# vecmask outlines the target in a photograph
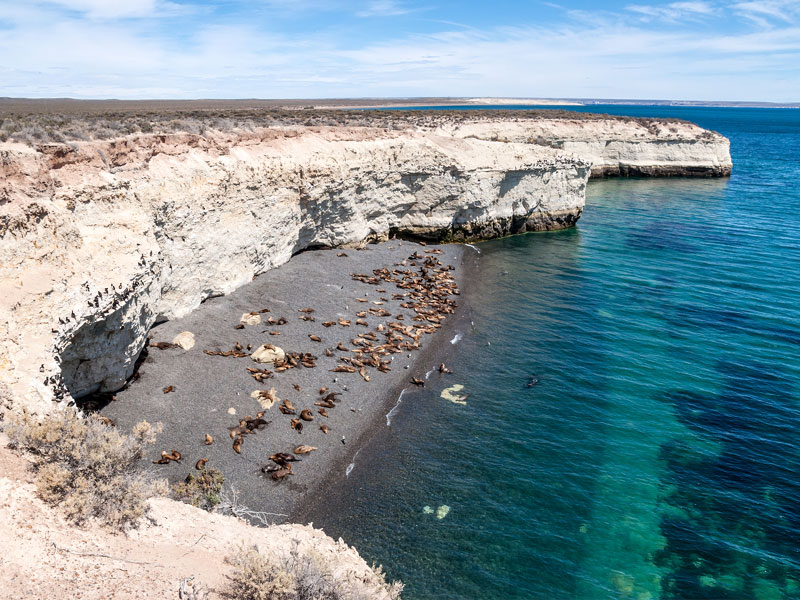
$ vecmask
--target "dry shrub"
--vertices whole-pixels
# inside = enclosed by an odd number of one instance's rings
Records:
[[[37,494],[48,504],[61,506],[69,520],[80,525],[92,517],[118,529],[124,529],[135,524],[147,512],[146,500],[156,493],[158,483],[151,482],[137,467],[137,463],[142,457],[147,446],[155,441],[155,434],[161,430],[143,421],[136,425],[131,435],[123,435],[94,415],[84,416],[71,406],[44,416],[38,416],[25,411],[10,416],[5,430],[13,446],[30,452],[33,457],[33,467],[37,474]]]
[[[173,486],[173,491],[179,499],[196,507],[210,511],[214,509],[222,500],[221,492],[224,481],[224,476],[220,470],[213,468],[202,468],[197,476],[189,474],[184,481]]]
[[[380,568],[373,569],[371,576],[359,577],[352,573],[342,577],[335,577],[322,555],[316,553],[300,554],[299,542],[295,540],[292,550],[284,556],[262,554],[255,546],[241,546],[226,560],[234,566],[228,598],[240,600],[365,600],[380,597],[392,600],[399,599],[404,586],[399,582],[388,584]]]

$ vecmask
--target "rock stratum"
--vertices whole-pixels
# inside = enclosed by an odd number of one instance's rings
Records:
[[[0,380],[19,404],[43,407],[51,400],[119,389],[131,375],[149,330],[157,322],[185,315],[209,297],[226,294],[305,249],[357,245],[396,234],[455,241],[484,239],[518,232],[558,229],[575,225],[583,209],[589,175],[728,175],[731,168],[728,140],[691,124],[611,119],[605,120],[534,119],[431,121],[417,127],[289,127],[121,137],[115,140],[35,145],[0,143],[0,328]]]

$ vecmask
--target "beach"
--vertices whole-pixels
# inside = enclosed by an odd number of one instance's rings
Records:
[[[344,358],[357,355],[336,349],[339,344],[352,351],[361,334],[377,333],[381,322],[386,332],[390,323],[416,327],[423,322],[411,320],[416,312],[400,305],[409,301],[393,281],[374,285],[351,278],[351,273],[373,276],[373,269],[418,269],[426,258],[454,268],[450,273],[461,288],[478,253],[462,245],[426,246],[407,241],[392,240],[358,249],[312,250],[296,255],[289,262],[258,277],[229,295],[211,298],[186,317],[158,324],[151,332],[148,350],[129,386],[113,395],[114,399],[100,411],[125,432],[141,419],[164,425],[152,455],[145,458],[142,467],[177,484],[194,473],[197,460],[208,459],[207,467],[222,471],[227,495],[235,489],[237,501],[254,511],[266,513],[272,522],[286,522],[302,507],[324,500],[326,485],[343,478],[362,444],[391,421],[387,417],[405,388],[414,387],[412,377],[424,381],[438,363],[464,313],[463,294],[451,295],[459,307],[442,321],[435,333],[421,333],[418,349],[380,356],[391,368],[386,373],[369,367],[366,379],[358,373],[331,372]],[[257,364],[248,355],[262,344],[271,344],[290,352],[315,355],[313,369],[300,365],[277,373],[272,364]],[[292,474],[276,481],[261,468],[273,464],[268,457],[277,452],[293,453],[300,444],[317,448],[292,464]],[[230,430],[247,417],[254,418],[261,410],[268,425],[242,437],[241,453],[234,452]],[[196,344],[190,349],[154,347],[154,343],[171,342],[179,333],[192,332]],[[272,389],[279,400],[268,409],[250,394]],[[329,417],[322,416],[316,403],[332,392],[338,393],[334,408],[324,408]],[[289,424],[306,408],[314,417],[299,432]],[[163,451],[178,450],[182,460],[153,465]],[[253,312],[262,323],[236,328],[243,316]],[[259,382],[247,368],[273,371],[272,376]],[[232,350],[239,343],[242,357],[206,354]],[[278,407],[287,399],[297,415],[283,414]],[[357,324],[357,313],[365,311],[366,326]],[[206,433],[215,440],[207,446]],[[319,426],[327,425],[327,435]]]

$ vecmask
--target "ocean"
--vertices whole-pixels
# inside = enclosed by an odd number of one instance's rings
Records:
[[[481,243],[479,276],[471,302],[471,327],[465,327],[448,363],[454,374],[431,374],[424,389],[409,390],[386,428],[357,457],[349,476],[330,495],[313,524],[355,546],[368,561],[383,565],[390,579],[403,579],[406,599],[800,599],[800,110],[642,106],[592,106],[563,108],[639,116],[680,117],[730,137],[734,169],[731,179],[609,179],[589,182],[586,208],[576,228],[558,232],[529,234]]]

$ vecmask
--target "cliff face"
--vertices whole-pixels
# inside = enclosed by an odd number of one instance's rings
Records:
[[[226,294],[306,248],[356,245],[397,233],[457,241],[490,238],[510,233],[571,227],[580,218],[588,175],[727,175],[731,167],[727,139],[690,124],[616,119],[437,120],[398,131],[372,127],[290,127],[228,133],[140,135],[106,141],[30,146],[10,143],[0,144],[0,308],[0,381],[30,403],[118,389],[131,374],[150,328],[156,321],[182,316],[211,296]]]
[[[722,135],[705,130],[691,123],[632,119],[626,120],[615,118],[584,120],[577,119],[480,121],[450,124],[434,129],[440,134],[469,139],[493,140],[539,144],[559,149],[588,161],[591,165],[591,176],[687,176],[716,177],[730,175],[732,167],[729,140]]]
[[[118,389],[131,374],[150,327],[158,320],[184,315],[209,297],[228,293],[304,248],[356,245],[397,231],[457,240],[485,238],[521,231],[573,226],[582,211],[589,164],[546,147],[439,136],[431,133],[336,128],[317,130],[261,130],[255,133],[206,136],[178,134],[34,148],[10,144],[0,147],[4,205],[0,217],[0,278],[5,292],[0,300],[0,317],[7,332],[0,338],[0,377],[19,396],[35,402],[68,392],[75,396]],[[58,388],[62,376],[67,389]]]

